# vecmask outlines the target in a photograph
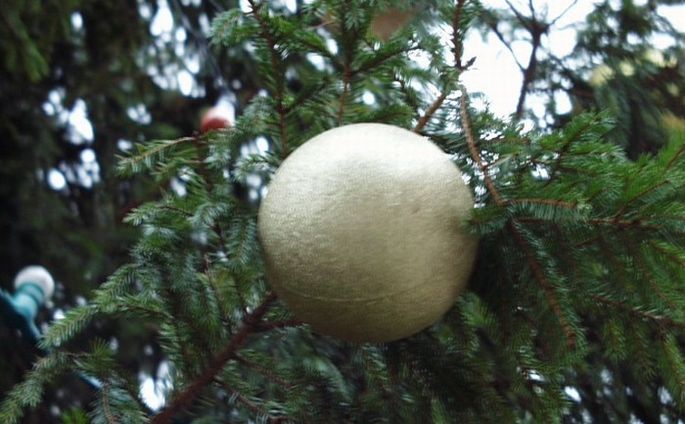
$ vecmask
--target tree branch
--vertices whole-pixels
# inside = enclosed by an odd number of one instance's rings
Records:
[[[439,97],[435,100],[420,119],[415,127],[412,131],[416,133],[420,133],[435,113],[440,107],[448,95],[447,91],[441,93]]]
[[[276,321],[268,321],[259,323],[255,328],[255,332],[262,332],[269,331],[275,329],[291,327],[299,326],[305,323],[299,320],[293,319],[292,320]]]
[[[663,254],[667,257],[673,262],[681,265],[685,268],[685,260],[680,258],[680,257],[664,248],[653,241],[650,241],[649,244],[654,248]]]
[[[279,136],[282,150],[281,155],[284,159],[288,154],[288,145],[286,136],[286,125],[285,120],[287,111],[284,105],[285,77],[281,62],[280,57],[276,48],[276,42],[273,37],[266,22],[259,13],[264,3],[256,4],[254,0],[248,0],[253,14],[260,27],[262,37],[267,41],[270,50],[271,64],[273,69],[279,74],[275,82],[276,86],[274,95],[276,102],[276,110],[279,116]]]
[[[620,237],[624,244],[630,246],[632,251],[637,252],[633,255],[635,263],[637,266],[652,290],[664,303],[674,310],[678,310],[679,308],[663,291],[658,285],[654,276],[645,262],[644,258],[640,253],[640,247],[630,238],[621,235]]]
[[[526,69],[519,61],[510,44],[505,40],[504,36],[498,28],[496,23],[488,22],[487,24],[503,45],[507,48],[519,69],[523,73]]]
[[[524,204],[533,204],[546,205],[565,208],[568,209],[574,209],[578,206],[576,202],[569,202],[561,200],[555,199],[533,198],[520,198],[516,199],[510,199],[505,202],[509,205]]]
[[[461,88],[462,92],[460,103],[460,114],[467,142],[472,158],[476,163],[483,174],[484,182],[490,194],[496,203],[499,207],[505,203],[489,175],[488,169],[483,162],[474,137],[472,131],[471,123],[467,105],[468,95],[466,88],[462,86]]]
[[[109,393],[110,387],[109,382],[104,382],[103,386],[101,390],[101,398],[103,413],[108,424],[117,424],[118,421],[112,412],[109,400]]]
[[[202,374],[197,377],[193,382],[188,385],[172,399],[169,405],[151,419],[151,424],[170,424],[175,414],[179,412],[199,396],[201,391],[208,385],[212,383],[218,374],[229,360],[235,358],[237,352],[245,343],[248,336],[253,333],[254,329],[258,326],[260,321],[267,311],[271,302],[275,300],[277,296],[273,293],[269,293],[260,306],[257,307],[251,314],[247,315],[243,318],[243,326],[233,335],[225,349],[216,356]]]
[[[638,219],[634,220],[617,220],[610,218],[594,218],[583,222],[583,224],[591,224],[595,226],[606,226],[613,227],[616,229],[634,228],[648,230],[662,230],[664,227],[654,224],[647,224]],[[521,216],[516,219],[521,222],[538,223],[545,223],[550,221],[534,217],[525,216]],[[595,241],[598,237],[594,237],[575,246],[577,247],[591,243],[589,242]]]
[[[577,4],[578,0],[573,0],[560,14],[549,23],[549,27],[555,24],[569,11]]]
[[[615,215],[616,220],[623,215],[629,206],[643,196],[655,190],[670,182],[665,180],[649,188],[642,191],[631,198],[625,203]]]
[[[619,309],[637,317],[649,320],[665,326],[685,329],[685,322],[678,321],[666,316],[657,314],[647,311],[643,311],[635,308],[622,302],[615,301],[598,295],[590,295],[591,298],[600,303]]]
[[[515,113],[516,119],[520,119],[523,114],[525,101],[530,85],[534,79],[537,66],[537,51],[541,42],[541,33],[533,32],[531,34],[533,38],[532,43],[532,49],[528,64],[523,73],[523,80]]]
[[[557,317],[567,339],[567,345],[572,349],[576,343],[576,336],[571,326],[564,315],[552,286],[548,280],[541,266],[535,257],[533,252],[530,246],[516,227],[513,222],[510,222],[509,227],[516,241],[524,252],[528,260],[530,268],[543,291],[550,307]],[[461,99],[461,114],[468,145],[473,159],[477,164],[483,174],[486,187],[495,201],[496,205],[501,206],[505,205],[507,201],[503,200],[490,177],[476,146],[475,140],[471,131],[471,126],[466,103],[467,96],[466,89],[462,87],[463,93]]]
[[[246,367],[251,369],[255,371],[269,380],[281,386],[286,390],[291,390],[295,387],[287,381],[280,377],[276,375],[270,370],[263,367],[262,366],[248,360],[240,355],[236,355],[235,360]]]
[[[542,35],[549,29],[549,24],[542,23],[538,20],[533,3],[529,0],[529,9],[532,16],[526,17],[513,6],[509,0],[505,1],[523,27],[530,33],[532,40],[532,48],[528,63],[523,73],[523,80],[515,113],[515,118],[520,119],[523,114],[525,101],[530,85],[533,81],[537,68],[538,63],[537,58],[537,51],[540,46]]]
[[[244,395],[238,391],[224,385],[227,391],[231,393],[235,398],[238,401],[244,405],[254,413],[259,416],[264,416],[267,423],[276,423],[281,422],[281,417],[275,417],[269,414],[261,407],[250,400]],[[217,380],[217,383],[222,383],[221,381]]]
[[[460,29],[461,18],[465,1],[466,0],[458,0],[455,9],[453,16],[452,23],[453,35],[452,39],[453,45],[453,51],[455,63],[455,67],[459,70],[464,70],[464,66],[462,64],[463,46],[462,41],[462,37]]]
[[[517,243],[524,253],[528,261],[529,266],[536,280],[542,289],[549,305],[551,309],[556,316],[567,340],[567,346],[571,349],[575,347],[577,337],[562,310],[552,285],[545,274],[542,267],[536,257],[529,244],[525,239],[514,223],[510,222],[509,227]]]
[[[676,153],[666,165],[666,169],[670,169],[682,154],[685,153],[685,142]]]
[[[571,137],[569,137],[562,147],[558,152],[558,156],[553,164],[550,168],[549,175],[550,175],[549,179],[546,184],[547,186],[551,183],[561,167],[562,162],[566,155],[569,151],[572,145],[591,125],[591,123],[587,123],[579,129],[573,133]]]

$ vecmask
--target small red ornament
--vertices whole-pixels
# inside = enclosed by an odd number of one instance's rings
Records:
[[[226,117],[225,113],[223,113],[217,108],[211,108],[202,116],[200,128],[201,133],[205,133],[210,131],[228,128],[231,126],[229,119]]]

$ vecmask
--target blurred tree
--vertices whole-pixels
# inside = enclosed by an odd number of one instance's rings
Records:
[[[113,2],[99,1],[57,0],[53,1],[5,1],[0,11],[0,99],[0,146],[3,165],[0,170],[0,224],[3,241],[0,245],[0,284],[9,291],[15,273],[24,266],[37,262],[49,268],[59,283],[53,307],[42,314],[41,321],[47,324],[88,297],[90,292],[125,261],[138,231],[122,223],[122,218],[143,200],[154,196],[157,185],[151,185],[149,179],[120,180],[113,175],[117,157],[144,139],[175,137],[198,130],[200,111],[216,103],[223,96],[233,97],[226,81],[245,88],[240,94],[248,93],[253,85],[239,60],[210,50],[205,29],[218,6],[214,3],[137,1]],[[155,328],[109,321],[93,324],[83,337],[96,335],[119,344],[119,357],[129,368],[153,374],[162,355],[152,336]],[[39,352],[23,343],[12,330],[0,324],[0,369],[0,394],[4,394],[28,370]],[[27,422],[48,422],[53,413],[49,406],[69,407],[88,403],[93,390],[76,379],[71,381]],[[187,70],[189,92],[180,91],[178,74]],[[233,102],[238,109],[245,98]],[[141,353],[146,345],[148,354]]]
[[[533,2],[492,9],[474,1],[430,1],[419,11],[409,1],[296,1],[291,9],[280,2],[205,3],[187,2],[68,2],[13,4],[1,11],[0,50],[5,58],[0,83],[3,148],[3,232],[10,235],[3,249],[3,285],[21,265],[38,261],[50,267],[65,286],[56,302],[63,310],[117,268],[87,304],[73,308],[48,333],[42,345],[52,350],[5,400],[0,417],[11,422],[38,399],[45,382],[63,386],[46,390],[47,399],[31,416],[36,423],[55,420],[51,405],[60,406],[64,422],[84,422],[83,407],[95,422],[138,422],[151,413],[140,399],[138,372],[156,375],[159,364],[171,369],[166,403],[153,422],[266,421],[353,422],[459,421],[676,422],[682,411],[685,376],[682,347],[685,324],[683,196],[683,66],[682,35],[661,16],[659,7],[684,1],[600,2],[579,31],[577,48],[567,57],[556,57],[544,42],[558,20]],[[435,140],[468,176],[478,202],[470,227],[481,236],[481,254],[469,288],[442,322],[409,339],[383,345],[354,346],[313,334],[268,293],[255,230],[256,209],[244,189],[253,181],[266,181],[287,154],[312,136],[342,123],[382,121],[410,128]],[[473,108],[458,78],[474,63],[462,55],[466,29],[479,25],[509,46],[523,38],[531,43],[530,56],[519,62],[524,82],[510,124]],[[226,94],[240,117],[230,131],[196,135],[200,109]],[[2,353],[9,368],[3,388],[17,381],[28,365],[13,334],[3,333]],[[66,369],[98,379],[98,391],[75,381],[59,383]],[[143,139],[119,165],[125,180],[113,178],[117,151]],[[674,47],[658,53],[650,43],[654,34],[669,34]],[[570,114],[557,113],[558,92],[567,92],[575,105]],[[92,138],[69,118],[85,111],[93,129]],[[546,101],[546,113],[536,115],[528,108],[532,95]],[[211,17],[211,32],[219,57],[215,60],[204,43]],[[257,153],[244,147],[261,138],[271,151]],[[533,118],[542,129],[522,133],[520,121]],[[195,82],[190,91],[177,85],[186,70]],[[402,18],[398,29],[386,28],[393,12]],[[427,57],[430,67],[418,66],[416,55]],[[119,224],[124,215],[140,232]],[[383,16],[383,34],[372,27]],[[49,179],[61,174],[64,188]],[[164,28],[164,15],[176,24]],[[581,112],[607,110],[598,116]]]

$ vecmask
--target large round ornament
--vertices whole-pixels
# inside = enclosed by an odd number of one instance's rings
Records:
[[[401,128],[384,124],[365,123],[344,126],[327,131],[304,143],[283,162],[268,187],[268,192],[260,207],[258,225],[270,284],[296,317],[311,325],[316,332],[355,342],[385,342],[407,337],[433,324],[450,308],[467,283],[476,254],[477,241],[462,230],[462,222],[469,216],[474,204],[472,196],[459,171],[446,154],[426,138]]]

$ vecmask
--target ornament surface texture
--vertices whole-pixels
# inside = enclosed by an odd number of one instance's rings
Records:
[[[327,131],[304,143],[286,159],[273,177],[259,211],[259,234],[265,257],[268,281],[296,317],[311,325],[316,332],[355,342],[384,342],[405,338],[435,323],[454,303],[456,297],[464,289],[470,276],[477,249],[477,240],[462,229],[462,223],[470,214],[474,204],[472,194],[448,156],[428,139],[401,128],[384,124],[364,123],[344,126]]]

